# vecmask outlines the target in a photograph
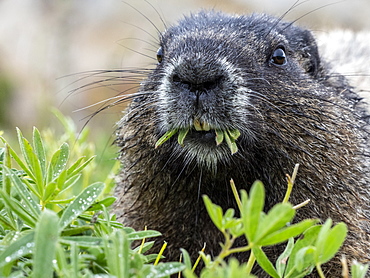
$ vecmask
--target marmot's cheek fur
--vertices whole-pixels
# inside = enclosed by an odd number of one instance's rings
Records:
[[[170,260],[178,260],[180,248],[185,248],[195,257],[206,241],[208,253],[217,254],[222,237],[210,221],[200,196],[205,194],[225,209],[236,206],[228,181],[233,178],[238,188],[248,189],[256,179],[262,180],[266,188],[266,209],[283,200],[286,189],[285,173],[291,173],[296,163],[300,164],[298,177],[290,200],[294,205],[310,199],[310,203],[297,212],[296,221],[306,218],[332,219],[336,222],[343,221],[348,225],[349,235],[341,251],[349,260],[370,261],[370,222],[369,155],[366,129],[369,124],[360,98],[348,84],[345,77],[332,72],[316,46],[315,40],[309,31],[267,15],[234,16],[212,11],[203,11],[185,18],[161,34],[158,55],[159,64],[142,84],[138,95],[119,124],[117,143],[121,148],[120,159],[123,165],[116,191],[117,200],[115,210],[120,221],[137,229],[149,228],[159,230],[169,245],[165,257]],[[226,143],[216,144],[215,131],[238,130],[241,136],[235,141],[238,151],[232,155]],[[170,129],[189,129],[181,147],[175,135],[156,149],[155,142]],[[326,266],[329,271],[328,277],[340,277],[340,268],[335,260]],[[273,258],[277,252],[275,247],[265,251]],[[238,254],[240,260],[246,259],[248,254]]]

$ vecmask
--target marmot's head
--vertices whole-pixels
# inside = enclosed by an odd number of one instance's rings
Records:
[[[215,12],[203,11],[180,20],[178,25],[169,28],[160,36],[160,47],[157,54],[158,65],[146,83],[147,87],[152,89],[156,99],[155,107],[158,138],[168,131],[173,131],[174,135],[166,144],[165,148],[182,156],[186,159],[210,166],[229,160],[234,152],[245,157],[250,152],[250,148],[286,140],[285,132],[296,123],[293,117],[306,117],[305,113],[310,107],[310,100],[321,93],[317,85],[320,73],[320,60],[315,42],[310,32],[270,16],[265,15],[233,16]],[[180,145],[176,140],[179,134]]]

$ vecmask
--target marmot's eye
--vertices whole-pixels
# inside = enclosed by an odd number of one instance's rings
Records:
[[[160,47],[157,52],[156,56],[159,64],[160,63],[161,63],[163,59],[163,51],[162,47]]]
[[[286,56],[285,52],[283,48],[279,47],[280,48],[275,49],[271,58],[271,62],[277,65],[285,65],[286,63]]]

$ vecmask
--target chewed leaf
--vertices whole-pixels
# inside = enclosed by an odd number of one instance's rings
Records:
[[[241,134],[239,130],[237,129],[233,129],[235,130],[229,130],[227,131],[230,136],[231,139],[235,141],[236,140],[240,137]]]
[[[176,134],[178,130],[177,129],[173,129],[168,131],[159,139],[158,140],[155,145],[155,148],[157,148],[169,139],[175,134]]]
[[[181,129],[179,132],[178,137],[178,141],[179,145],[183,146],[184,144],[184,140],[187,134],[188,134],[189,128],[185,129]]]
[[[225,140],[231,152],[231,154],[235,154],[238,150],[237,146],[234,139],[231,139],[227,131],[225,131],[224,134]]]
[[[215,129],[217,130],[215,130],[216,134],[216,142],[217,146],[219,145],[223,142],[224,138],[224,132],[220,130]]]

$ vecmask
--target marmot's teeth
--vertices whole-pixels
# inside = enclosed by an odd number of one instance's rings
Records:
[[[203,130],[205,131],[209,131],[210,130],[210,126],[209,123],[205,122],[203,122]]]
[[[203,131],[202,126],[199,120],[198,119],[194,119],[194,120],[193,124],[195,129],[198,131],[202,131],[202,129]]]
[[[199,131],[210,131],[211,128],[210,127],[209,123],[200,121],[199,119],[194,119],[193,125],[196,130]]]

